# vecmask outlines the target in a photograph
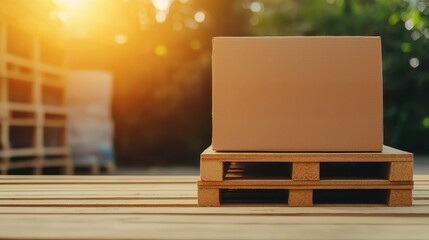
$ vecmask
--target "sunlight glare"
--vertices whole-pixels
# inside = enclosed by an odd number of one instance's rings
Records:
[[[171,0],[152,0],[152,2],[157,11],[163,11],[163,12],[168,10],[171,4]]]
[[[75,10],[79,8],[81,8],[85,1],[83,0],[53,0],[53,3],[59,7],[64,9],[65,10]]]

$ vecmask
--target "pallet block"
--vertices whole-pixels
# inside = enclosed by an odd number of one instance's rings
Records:
[[[200,175],[202,181],[222,181],[232,179],[236,180],[241,179],[290,179],[296,181],[318,181],[326,179],[383,179],[391,181],[412,181],[413,177],[413,154],[386,146],[385,145],[382,152],[360,153],[301,153],[279,152],[216,152],[210,147],[201,154],[200,165]]]

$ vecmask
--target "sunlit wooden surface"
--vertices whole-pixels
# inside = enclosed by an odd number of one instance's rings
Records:
[[[90,176],[41,176],[37,177],[1,176],[0,181],[0,239],[7,239],[391,239],[429,239],[429,176],[415,176],[414,206],[398,208],[380,207],[320,207],[302,208],[280,207],[237,207],[205,208],[197,207],[197,177],[152,177]]]

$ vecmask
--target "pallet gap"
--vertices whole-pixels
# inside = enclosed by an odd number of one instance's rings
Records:
[[[43,167],[42,172],[43,175],[62,175],[64,171],[65,166],[54,166],[52,167]]]
[[[223,204],[288,204],[289,191],[286,189],[220,189],[220,203]]]
[[[360,179],[377,179],[388,180],[389,175],[390,163],[388,162],[320,162],[320,180],[344,180],[349,179],[353,180]]]
[[[66,129],[63,127],[44,127],[43,146],[46,147],[62,147],[66,145],[65,138],[66,133]]]
[[[10,144],[12,148],[30,148],[34,147],[35,129],[35,127],[27,126],[11,126],[9,132],[9,134]]]
[[[33,94],[32,90],[33,86],[33,83],[24,81],[17,80],[15,79],[9,78],[8,88],[9,95],[8,99],[10,102],[31,104],[33,101]]]
[[[19,111],[13,110],[9,112],[12,119],[35,119],[35,113],[33,112],[23,111]]]
[[[291,179],[291,175],[292,163],[288,162],[224,162],[224,180],[245,179]]]
[[[20,168],[12,169],[8,169],[7,174],[10,175],[30,175],[34,174],[35,170],[35,167],[28,167],[24,168]]]
[[[388,201],[389,191],[388,189],[313,189],[313,203],[316,204],[362,204],[378,204],[387,205]]]

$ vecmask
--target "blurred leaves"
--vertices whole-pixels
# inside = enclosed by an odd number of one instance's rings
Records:
[[[417,152],[429,152],[429,0],[416,0],[402,1],[398,0],[358,1],[347,0],[315,1],[308,0],[284,1],[269,0],[264,2],[265,12],[257,15],[260,19],[259,24],[249,29],[254,33],[260,35],[378,35],[382,37],[383,53],[384,103],[385,144]]]

